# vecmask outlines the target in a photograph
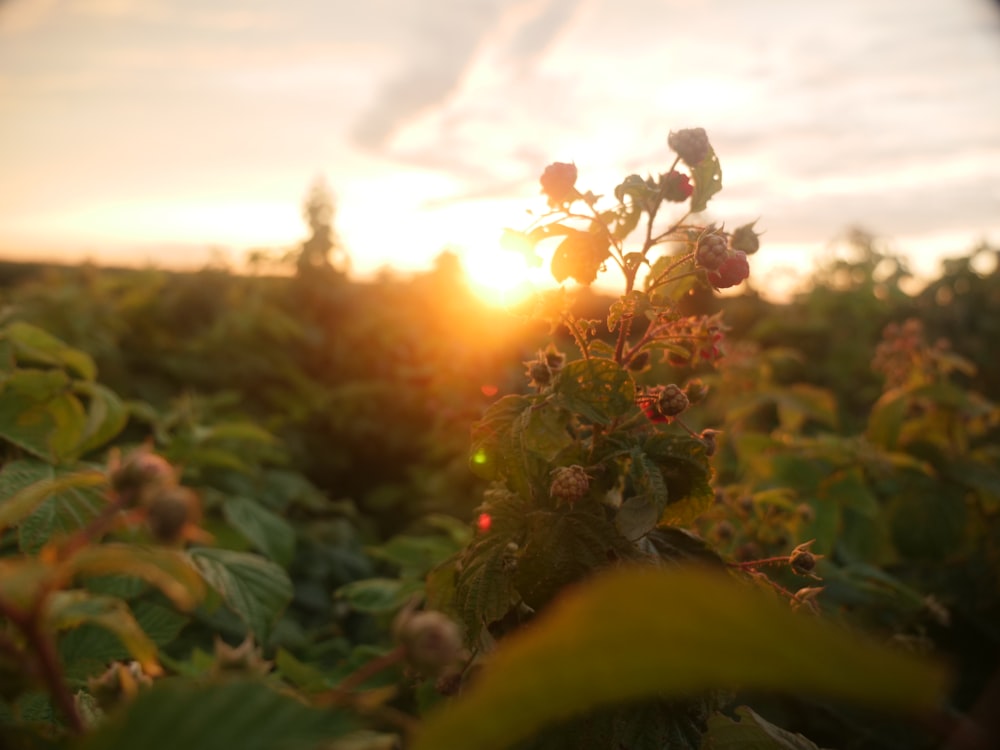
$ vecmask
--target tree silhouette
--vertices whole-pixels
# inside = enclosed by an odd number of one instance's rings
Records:
[[[302,243],[295,261],[299,276],[314,273],[318,270],[345,271],[348,263],[346,251],[336,234],[333,224],[336,212],[334,198],[330,189],[323,178],[317,178],[310,188],[303,209],[303,217],[310,231],[310,237]]]

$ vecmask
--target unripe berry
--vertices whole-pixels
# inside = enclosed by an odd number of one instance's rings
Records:
[[[402,620],[397,623],[396,636],[399,643],[403,648],[408,662],[421,673],[429,675],[437,675],[450,666],[454,665],[462,657],[463,647],[460,628],[456,623],[441,612],[431,611],[421,611],[401,614]]]
[[[117,459],[113,459],[109,479],[112,489],[120,495],[127,498],[130,504],[137,504],[143,497],[162,488],[175,486],[178,482],[177,473],[173,466],[162,457],[145,448],[141,448],[132,452],[122,461],[116,465]]]
[[[707,395],[709,388],[701,379],[693,379],[686,384],[685,393],[691,405],[696,405],[702,402]]]
[[[551,371],[556,372],[562,368],[565,363],[566,357],[564,353],[557,350],[554,346],[550,345],[543,353],[544,361]]]
[[[795,547],[789,557],[789,563],[795,573],[815,578],[812,572],[816,565],[817,560],[822,557],[811,552],[810,548],[814,540],[810,540]]]
[[[703,128],[689,128],[670,133],[668,137],[668,146],[675,151],[683,162],[691,167],[695,167],[707,157],[710,147],[707,135]]]
[[[661,392],[659,397],[658,406],[663,415],[669,417],[674,417],[684,412],[690,405],[688,397],[682,389],[676,384],[668,384]]]
[[[576,465],[565,467],[557,467],[551,472],[552,480],[550,487],[550,496],[559,503],[564,502],[572,504],[583,499],[588,492],[590,479],[583,467]]]
[[[717,271],[727,260],[730,256],[728,243],[725,236],[714,232],[704,234],[699,240],[695,254],[696,264],[709,271]]]
[[[170,545],[179,543],[184,537],[184,533],[187,527],[195,525],[200,521],[200,503],[196,494],[188,488],[180,486],[162,488],[151,495],[145,505],[147,514],[146,521],[151,534],[158,543]]]

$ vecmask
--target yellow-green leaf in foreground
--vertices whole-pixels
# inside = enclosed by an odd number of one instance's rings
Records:
[[[21,489],[10,497],[0,499],[0,530],[18,523],[31,514],[46,500],[50,497],[70,489],[96,487],[106,482],[106,478],[101,472],[94,470],[86,470],[69,474],[57,475],[51,470],[53,475],[39,480]]]
[[[945,693],[945,673],[936,665],[871,643],[860,636],[790,610],[788,606],[727,575],[700,569],[633,569],[614,570],[568,592],[534,622],[502,643],[467,695],[427,719],[412,750],[459,747],[498,750],[533,734],[540,726],[605,705],[651,696],[678,697],[718,688],[743,688],[820,695],[889,710],[918,711],[934,708]]]
[[[126,575],[141,579],[155,586],[181,610],[190,611],[200,602],[205,593],[204,582],[182,552],[166,548],[148,547],[118,543],[109,543],[84,548],[62,564],[62,573],[68,577],[79,575]]]
[[[163,673],[157,660],[157,647],[142,629],[125,602],[114,597],[93,594],[80,590],[54,592],[49,598],[46,613],[46,628],[57,631],[73,628],[88,623],[102,627],[114,633],[147,674],[156,675]]]

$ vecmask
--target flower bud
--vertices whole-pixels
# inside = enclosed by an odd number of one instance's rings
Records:
[[[760,245],[759,239],[760,235],[753,230],[756,221],[739,227],[732,232],[730,244],[734,251],[741,251],[749,255],[756,253],[759,249]]]
[[[168,461],[144,447],[133,451],[121,461],[116,458],[112,459],[109,479],[112,489],[120,495],[126,498],[128,503],[132,505],[139,503],[143,497],[162,488],[175,486],[178,482],[177,472]]]
[[[151,495],[145,505],[147,515],[146,522],[152,536],[158,543],[172,545],[181,542],[188,527],[197,525],[201,516],[200,502],[196,494],[188,488],[180,486],[162,488]]]

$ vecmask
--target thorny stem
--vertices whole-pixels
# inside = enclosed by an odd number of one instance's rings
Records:
[[[570,332],[573,337],[585,360],[590,360],[590,355],[586,343],[580,331],[576,320],[563,312],[561,316],[564,324]]]

